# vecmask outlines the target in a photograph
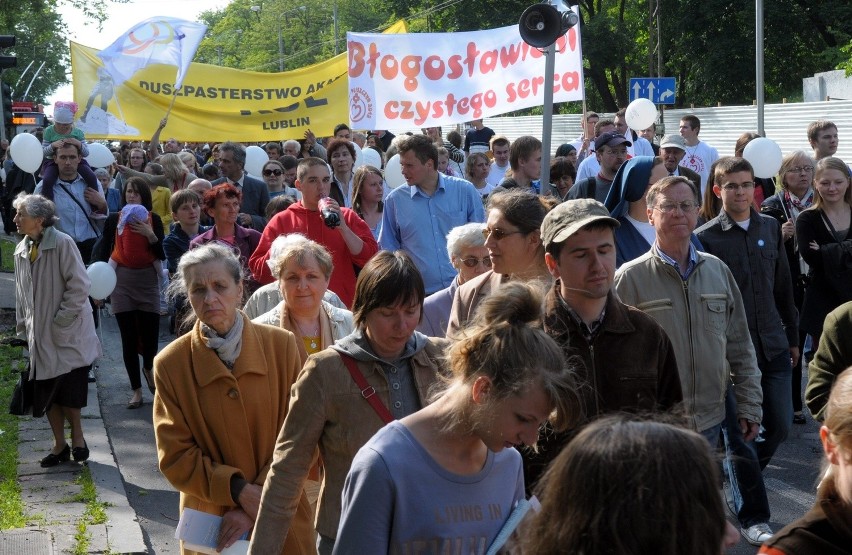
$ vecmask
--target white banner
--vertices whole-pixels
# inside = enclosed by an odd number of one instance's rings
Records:
[[[465,122],[543,104],[545,59],[541,51],[525,43],[520,37],[518,25],[474,32],[390,35],[347,33],[349,66],[349,100],[350,126],[360,129],[389,129],[438,126]],[[574,27],[556,41],[554,102],[582,100],[583,79],[579,29]]]

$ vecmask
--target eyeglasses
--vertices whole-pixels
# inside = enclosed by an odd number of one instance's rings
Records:
[[[698,205],[692,201],[686,201],[678,203],[663,203],[653,208],[663,213],[671,213],[678,209],[685,214],[691,213],[697,209]]]
[[[510,235],[519,234],[523,234],[526,232],[520,231],[505,231],[498,228],[492,229],[486,228],[482,230],[483,237],[486,241],[489,237],[493,236],[495,240],[499,241]]]
[[[273,175],[278,176],[282,175],[282,170],[278,169],[268,169],[262,171],[263,176],[268,177]]]
[[[721,186],[720,188],[728,192],[743,190],[749,190],[754,188],[755,184],[754,182],[744,182],[740,184],[734,183],[727,183]]]
[[[491,267],[491,260],[490,256],[486,256],[481,258],[473,257],[469,257],[461,260],[467,267],[472,268],[476,267],[480,262],[486,267],[489,268]]]
[[[805,166],[797,166],[789,168],[786,173],[810,173],[814,171],[814,166],[807,165]]]

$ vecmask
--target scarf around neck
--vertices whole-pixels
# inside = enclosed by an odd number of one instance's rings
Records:
[[[200,327],[201,335],[207,346],[215,351],[220,359],[231,371],[241,351],[242,333],[244,323],[242,314],[238,312],[233,326],[224,336],[220,336],[215,330],[202,322]]]

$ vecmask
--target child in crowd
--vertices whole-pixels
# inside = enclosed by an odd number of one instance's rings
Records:
[[[78,106],[75,102],[57,101],[54,107],[54,124],[49,126],[44,130],[42,143],[45,160],[41,168],[42,182],[41,194],[50,200],[54,200],[54,190],[58,177],[58,170],[56,163],[52,160],[55,150],[67,144],[73,144],[79,147],[81,152],[81,157],[78,167],[78,172],[88,187],[97,190],[98,186],[98,180],[85,158],[89,153],[83,131],[73,125],[74,119]]]
[[[137,224],[144,224],[153,225],[151,213],[141,204],[126,204],[120,211],[117,227],[114,247],[108,262],[114,269],[120,264],[131,267],[140,267],[150,263],[157,271],[158,275],[162,274],[162,262],[150,251],[148,239],[133,227]],[[142,183],[134,184],[141,187]]]

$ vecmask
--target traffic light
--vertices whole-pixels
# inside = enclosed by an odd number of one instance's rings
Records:
[[[17,66],[17,60],[16,56],[0,55],[0,70]],[[16,38],[14,35],[0,35],[0,48],[9,48],[15,46]]]
[[[3,115],[2,123],[4,126],[10,124],[13,116],[12,111],[12,88],[6,83],[0,83],[0,97],[2,97],[2,117]]]

